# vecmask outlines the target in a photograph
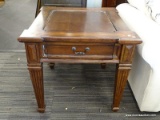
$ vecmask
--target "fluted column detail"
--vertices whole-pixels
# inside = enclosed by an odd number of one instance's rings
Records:
[[[122,65],[120,64],[118,65],[117,66],[116,78],[115,83],[114,96],[112,109],[114,110],[112,111],[117,111],[119,110],[119,106],[123,93],[124,89],[126,85],[129,73],[129,72],[131,69],[131,65]]]
[[[34,91],[36,98],[38,106],[38,111],[40,112],[44,112],[45,108],[44,99],[44,92],[43,77],[43,70],[42,65],[41,65],[34,67],[30,67],[30,66],[28,67],[30,74],[31,79],[34,90]]]
[[[43,77],[43,65],[40,61],[39,45],[40,44],[32,43],[27,43],[25,44],[26,50],[27,60],[28,64],[28,68],[30,75],[30,76],[34,90],[34,91],[36,98],[38,106],[38,111],[40,112],[44,112],[45,110],[44,96],[44,92]]]

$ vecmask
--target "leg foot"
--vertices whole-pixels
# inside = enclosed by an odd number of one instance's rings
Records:
[[[101,68],[104,69],[106,68],[106,63],[101,63]]]
[[[45,108],[38,108],[38,112],[40,113],[44,113],[45,112]]]
[[[111,109],[115,112],[117,112],[119,109],[119,107],[114,107]]]
[[[55,63],[48,63],[48,64],[50,68],[50,69],[54,69]]]

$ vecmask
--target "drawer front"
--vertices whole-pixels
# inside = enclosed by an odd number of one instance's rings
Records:
[[[111,59],[113,58],[114,46],[113,44],[87,44],[89,43],[79,44],[75,43],[69,44],[65,45],[67,44],[58,44],[50,43],[46,43],[43,48],[44,50],[45,55],[48,57],[57,58],[55,57],[61,58],[59,57],[74,58],[81,58],[79,57],[88,59],[90,58],[95,59]]]

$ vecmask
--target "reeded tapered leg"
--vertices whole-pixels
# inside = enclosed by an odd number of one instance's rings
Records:
[[[124,89],[126,85],[129,73],[130,69],[131,71],[132,61],[135,49],[135,45],[134,44],[132,45],[124,44],[123,46],[122,44],[119,62],[119,64],[117,64],[116,73],[115,84],[114,95],[112,109],[114,111],[118,111],[119,109],[120,102],[123,94]]]
[[[44,96],[44,92],[43,77],[43,71],[42,64],[38,65],[37,67],[37,65],[33,67],[28,66],[30,67],[28,67],[30,74],[31,79],[34,90],[34,91],[36,98],[38,106],[38,111],[40,112],[44,112],[45,110]]]
[[[26,50],[27,60],[28,64],[28,68],[30,75],[30,76],[34,90],[34,91],[36,98],[38,106],[38,111],[40,112],[44,112],[45,110],[44,96],[44,92],[43,77],[43,65],[40,61],[40,52],[38,48],[39,48],[39,44],[33,43],[27,43],[25,44]]]
[[[113,103],[112,110],[114,111],[118,111],[119,109],[120,102],[123,94],[124,89],[126,85],[130,69],[131,69],[131,66],[129,65],[122,65],[124,64],[120,65],[122,64],[118,65],[117,66],[116,78],[115,85],[114,94]]]

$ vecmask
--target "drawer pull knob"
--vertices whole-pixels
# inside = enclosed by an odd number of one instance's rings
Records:
[[[72,47],[72,51],[76,51],[76,47]]]
[[[91,49],[88,47],[85,48],[84,52],[76,52],[76,47],[72,47],[72,51],[76,54],[74,55],[84,55],[87,54],[85,53]]]
[[[88,48],[87,46],[85,49],[86,52],[90,50],[89,46]]]

